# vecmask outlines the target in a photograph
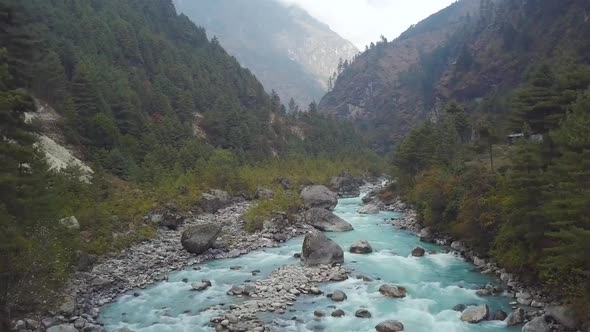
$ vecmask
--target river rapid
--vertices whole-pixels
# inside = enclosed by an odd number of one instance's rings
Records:
[[[503,321],[489,321],[478,324],[470,324],[460,321],[460,313],[451,309],[458,304],[487,304],[492,312],[499,310],[510,312],[509,298],[500,296],[477,297],[476,290],[497,279],[471,271],[475,267],[451,253],[443,253],[444,248],[436,245],[421,243],[416,236],[392,227],[388,220],[401,215],[395,212],[383,212],[373,215],[363,215],[356,212],[362,205],[361,198],[340,199],[334,212],[354,226],[353,232],[325,233],[345,250],[345,267],[357,274],[370,277],[375,281],[368,282],[352,277],[344,281],[325,283],[319,287],[327,294],[337,289],[344,291],[349,298],[343,302],[333,302],[323,295],[319,296],[308,295],[300,296],[290,311],[283,314],[266,313],[260,316],[279,331],[375,331],[375,325],[386,319],[400,320],[405,326],[405,331],[416,332],[433,332],[519,331],[519,328],[507,328]],[[117,301],[102,308],[100,320],[110,332],[124,327],[137,332],[196,331],[214,331],[208,324],[210,319],[223,314],[228,305],[238,303],[242,299],[225,294],[233,285],[264,278],[281,265],[301,263],[292,256],[301,251],[302,237],[285,242],[281,247],[256,251],[237,258],[212,261],[171,273],[168,279],[145,289],[136,290],[120,297]],[[407,288],[408,296],[402,299],[386,298],[379,293],[377,288],[384,283],[390,283]],[[373,253],[362,255],[347,252],[351,244],[360,240],[367,240],[373,247]],[[191,291],[191,282],[209,279],[213,286],[202,292]],[[409,252],[418,245],[424,247],[428,253],[423,257],[412,257]],[[373,318],[363,319],[354,316],[354,312],[361,308],[369,310]],[[331,317],[330,313],[336,309],[341,309],[347,314],[341,318]],[[313,313],[317,309],[327,313],[327,317],[316,319]],[[261,271],[253,276],[255,270]]]

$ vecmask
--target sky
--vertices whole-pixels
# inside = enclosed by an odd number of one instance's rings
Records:
[[[353,43],[361,50],[372,41],[378,41],[383,34],[389,40],[394,39],[412,25],[455,2],[455,0],[281,0],[290,4],[296,4],[305,9],[317,19],[327,24],[336,32]]]

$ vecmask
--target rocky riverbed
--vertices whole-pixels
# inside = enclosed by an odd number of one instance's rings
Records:
[[[539,288],[528,285],[517,276],[508,272],[492,260],[480,257],[475,251],[469,249],[465,244],[446,235],[437,234],[428,228],[419,224],[416,211],[412,207],[397,199],[386,205],[377,198],[365,202],[369,204],[375,204],[384,209],[404,213],[400,218],[395,218],[390,221],[394,227],[414,234],[419,237],[421,241],[432,243],[448,247],[450,252],[474,264],[477,271],[483,274],[495,275],[502,283],[502,287],[494,286],[490,284],[479,290],[478,294],[484,296],[494,294],[500,294],[514,299],[511,303],[513,311],[506,320],[512,325],[525,324],[522,331],[577,331],[580,325],[574,317],[571,307],[556,300],[547,295]]]
[[[54,332],[83,330],[89,332],[105,330],[95,321],[100,311],[100,307],[112,301],[120,295],[133,289],[144,288],[152,284],[166,279],[169,272],[209,260],[238,257],[257,249],[276,247],[290,238],[304,234],[312,228],[300,222],[282,227],[277,226],[286,223],[267,223],[262,231],[247,233],[244,228],[243,213],[251,203],[243,201],[234,203],[213,214],[208,213],[186,218],[175,229],[159,228],[156,236],[110,257],[104,258],[98,262],[87,272],[76,272],[66,288],[63,304],[56,310],[43,317],[32,317],[14,322],[15,331],[47,331]],[[211,223],[222,226],[222,231],[212,248],[199,255],[190,254],[181,246],[181,236],[183,231],[193,226],[204,224]],[[280,214],[276,218],[283,218]]]

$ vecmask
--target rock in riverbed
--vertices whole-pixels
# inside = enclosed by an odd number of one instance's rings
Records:
[[[375,328],[377,332],[395,332],[404,331],[404,325],[400,322],[396,320],[387,320],[378,324]]]
[[[311,186],[305,187],[302,191],[300,196],[303,202],[305,208],[321,208],[325,209],[332,210],[336,207],[337,203],[337,194],[331,191],[327,187],[320,185],[315,185]]]
[[[195,254],[200,254],[204,252],[210,248],[219,235],[221,231],[221,226],[211,223],[205,223],[200,225],[194,226],[189,228],[182,233],[181,242],[183,247],[189,252]]]
[[[351,224],[350,224],[330,211],[325,209],[319,208],[312,208],[305,212],[305,219],[306,223],[321,231],[340,232],[353,230],[354,229]]]
[[[400,298],[404,298],[407,294],[406,288],[388,284],[383,284],[385,285],[380,286],[379,291],[382,294],[389,297]]]
[[[371,253],[373,250],[371,246],[368,241],[364,240],[355,243],[351,245],[350,250],[351,253],[362,254],[364,254]]]
[[[355,178],[349,173],[344,172],[339,175],[331,179],[330,184],[331,189],[337,192],[339,196],[345,198],[352,197],[356,197],[360,195],[360,181]]]
[[[347,299],[347,295],[342,291],[338,290],[335,290],[333,293],[328,296],[331,300],[337,302],[341,302]]]
[[[417,246],[412,250],[411,255],[415,257],[423,257],[425,254],[425,249],[420,246]]]
[[[358,309],[355,313],[355,317],[362,318],[371,318],[372,316],[370,312],[366,309]]]
[[[344,256],[342,248],[336,243],[318,231],[307,234],[304,238],[301,257],[304,263],[309,266],[325,264],[330,265],[344,262]]]
[[[470,323],[478,323],[489,318],[489,307],[486,305],[481,305],[479,306],[469,306],[463,311],[461,316],[461,320]]]
[[[357,212],[360,214],[378,214],[380,210],[379,206],[378,206],[374,204],[370,203],[360,208]]]
[[[518,308],[508,315],[507,319],[506,320],[507,326],[512,326],[521,324],[525,321],[526,315],[524,309],[520,308]]]

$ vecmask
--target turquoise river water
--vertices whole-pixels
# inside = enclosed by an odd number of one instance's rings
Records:
[[[362,205],[360,198],[339,199],[335,212],[354,226],[354,231],[339,233],[325,233],[345,249],[345,266],[363,275],[382,279],[368,282],[353,278],[340,282],[322,284],[320,288],[327,293],[339,288],[349,296],[345,302],[336,303],[323,296],[301,296],[292,308],[294,312],[260,317],[273,321],[281,331],[375,331],[374,326],[385,319],[395,319],[401,321],[408,332],[454,332],[519,331],[505,327],[504,322],[492,321],[475,324],[469,324],[459,320],[461,314],[450,309],[457,304],[488,304],[492,312],[499,309],[510,312],[509,299],[501,296],[478,297],[475,290],[496,279],[472,272],[474,266],[451,254],[443,253],[432,253],[420,258],[412,257],[409,252],[419,244],[430,252],[441,251],[441,247],[419,242],[417,237],[409,233],[395,229],[386,220],[400,215],[393,212],[382,212],[376,215],[361,215],[356,212]],[[109,332],[122,327],[138,332],[197,331],[213,331],[207,324],[211,318],[220,315],[223,311],[205,310],[212,305],[235,303],[240,300],[225,294],[232,285],[266,277],[273,269],[286,264],[300,264],[292,255],[301,251],[302,237],[288,241],[280,247],[252,252],[239,258],[213,261],[199,265],[200,271],[189,267],[182,271],[171,273],[168,280],[139,291],[140,296],[136,297],[130,292],[102,309],[100,319]],[[402,299],[387,298],[379,294],[378,287],[385,282],[406,287],[409,295]],[[346,252],[351,244],[359,240],[368,240],[374,249],[373,253],[365,255],[353,254]],[[212,281],[213,286],[202,292],[191,291],[190,283],[206,278]],[[373,314],[371,319],[354,318],[354,312],[360,308],[366,308]],[[347,316],[339,318],[330,317],[329,313],[336,308],[344,310]],[[328,317],[314,319],[313,310],[322,310],[328,313]],[[262,270],[258,276],[252,277],[251,270]],[[229,266],[241,266],[241,270],[230,270]],[[189,283],[182,282],[182,278],[187,278]]]

